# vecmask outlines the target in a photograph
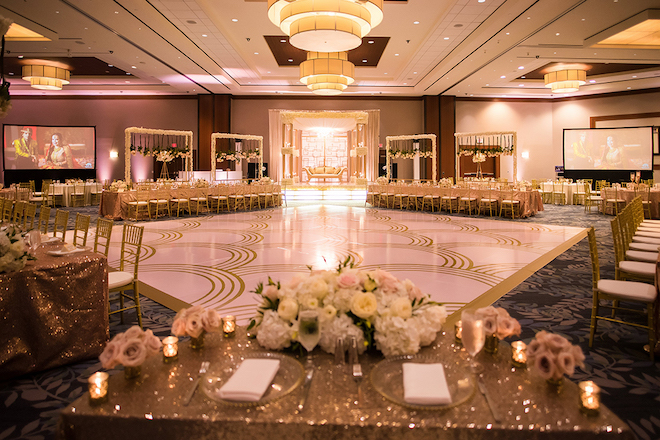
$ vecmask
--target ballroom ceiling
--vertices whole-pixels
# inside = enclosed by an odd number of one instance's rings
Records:
[[[363,45],[348,54],[355,65],[355,81],[341,96],[403,96],[448,95],[476,97],[546,98],[589,95],[660,87],[660,40],[658,34],[660,0],[384,0],[384,20],[363,39]],[[154,95],[207,94],[316,96],[299,81],[299,63],[306,58],[303,52],[291,46],[283,32],[268,20],[266,0],[1,0],[0,14],[46,37],[51,41],[6,41],[4,75],[11,83],[11,95]],[[43,91],[31,88],[21,77],[21,64],[34,58],[71,66],[71,82],[60,91]],[[543,72],[566,65],[579,66],[587,70],[587,84],[571,94],[555,94],[543,85]],[[651,30],[645,38],[611,37],[643,21]]]

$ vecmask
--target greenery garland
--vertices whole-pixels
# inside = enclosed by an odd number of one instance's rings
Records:
[[[130,147],[131,154],[135,155],[138,153],[144,156],[155,156],[160,153],[165,152],[169,153],[175,157],[186,157],[190,151],[189,147],[182,148],[166,147],[154,146],[150,148],[145,146],[136,146],[131,144]]]
[[[468,156],[478,154],[482,154],[488,157],[494,157],[502,155],[513,155],[513,146],[508,146],[504,147],[498,146],[500,147],[481,148],[477,147],[472,147],[460,150],[457,154],[459,156]]]
[[[261,153],[258,148],[254,150],[245,150],[238,152],[226,152],[216,151],[216,159],[220,161],[226,161],[224,160],[233,161],[237,161],[245,159],[255,159],[259,157]]]

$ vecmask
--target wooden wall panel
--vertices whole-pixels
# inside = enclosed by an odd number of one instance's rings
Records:
[[[440,159],[439,177],[455,177],[455,156],[454,151],[455,145],[454,141],[455,125],[455,96],[439,96],[439,103],[440,131],[439,141]]]

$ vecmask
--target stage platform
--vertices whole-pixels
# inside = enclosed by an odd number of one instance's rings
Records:
[[[341,200],[348,201],[355,201],[366,202],[367,186],[365,185],[330,183],[325,184],[321,183],[314,183],[312,184],[296,184],[283,186],[282,190],[284,195],[285,202],[324,201],[337,201]]]

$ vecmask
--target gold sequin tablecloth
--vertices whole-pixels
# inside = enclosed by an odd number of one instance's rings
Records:
[[[50,256],[45,252],[58,249],[62,244],[46,244],[37,249],[37,260],[29,261],[22,271],[0,274],[0,378],[5,379],[26,373],[43,370],[99,356],[108,338],[109,326],[107,311],[108,294],[107,261],[104,255],[87,251],[61,256]]]
[[[496,358],[482,352],[478,358],[483,363],[485,381],[503,416],[503,423],[495,423],[483,395],[475,391],[467,401],[453,408],[441,410],[411,410],[387,400],[375,391],[368,376],[374,366],[383,357],[363,355],[360,360],[365,374],[360,391],[347,366],[335,366],[333,356],[315,350],[315,371],[305,409],[300,414],[295,410],[302,392],[300,387],[281,399],[260,407],[235,407],[209,399],[199,388],[188,407],[182,404],[202,361],[211,361],[211,370],[225,368],[247,353],[262,351],[254,340],[247,340],[242,333],[235,339],[224,339],[219,334],[206,335],[205,347],[200,351],[192,351],[186,342],[181,341],[178,362],[164,364],[160,355],[148,359],[142,368],[142,375],[138,381],[127,381],[121,372],[110,377],[108,402],[91,406],[86,394],[62,411],[58,430],[61,439],[185,439],[248,439],[252,440],[345,439],[506,439],[571,439],[582,440],[608,438],[634,439],[634,435],[628,426],[605,407],[597,417],[588,417],[578,411],[578,386],[567,380],[560,394],[548,388],[546,383],[526,369],[512,369],[508,361],[511,348],[503,343]],[[439,335],[433,347],[426,348],[420,353],[457,368],[468,367],[465,352],[452,348],[453,334]]]

